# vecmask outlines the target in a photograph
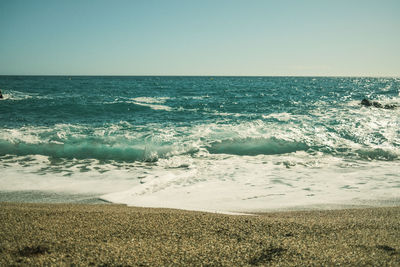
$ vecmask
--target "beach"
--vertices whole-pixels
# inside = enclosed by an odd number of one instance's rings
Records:
[[[0,266],[376,266],[400,266],[400,0],[362,1],[161,1],[4,1],[0,1],[0,219]]]
[[[55,265],[133,266],[200,265],[242,266],[259,265],[285,266],[292,265],[304,266],[317,265],[353,265],[398,266],[400,262],[400,207],[348,209],[347,210],[274,212],[250,215],[230,215],[169,209],[140,208],[109,204],[50,204],[0,203],[0,265]]]

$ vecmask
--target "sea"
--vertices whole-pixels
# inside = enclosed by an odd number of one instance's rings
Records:
[[[0,87],[4,98],[0,100],[0,201],[60,203],[120,203],[134,206],[172,208],[213,212],[263,212],[272,210],[323,209],[355,207],[400,205],[400,78],[344,77],[245,77],[101,76],[0,76]],[[364,98],[399,107],[391,109],[362,106],[360,101]]]

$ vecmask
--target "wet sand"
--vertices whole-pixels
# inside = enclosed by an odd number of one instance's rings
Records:
[[[139,208],[114,205],[0,203],[0,265],[93,265],[98,266],[131,265],[135,266],[176,265],[219,265],[230,266],[263,265],[351,265],[400,266],[400,207],[343,210],[276,212],[251,216],[238,216],[177,210]]]

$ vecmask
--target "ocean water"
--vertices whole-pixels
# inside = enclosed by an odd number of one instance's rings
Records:
[[[400,198],[400,108],[388,109],[361,106],[360,102],[365,97],[386,104],[400,105],[400,78],[286,77],[156,77],[0,76],[0,87],[5,98],[0,103],[0,201],[57,202],[79,202],[104,201],[139,206],[227,212],[244,212],[304,208],[326,208],[371,205],[398,205]]]

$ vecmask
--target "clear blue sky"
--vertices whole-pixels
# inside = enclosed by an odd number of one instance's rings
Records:
[[[277,0],[273,1],[265,0],[143,0],[139,1],[105,0],[25,0],[0,0],[0,74],[101,75],[289,75],[400,76],[400,0],[331,0]]]

